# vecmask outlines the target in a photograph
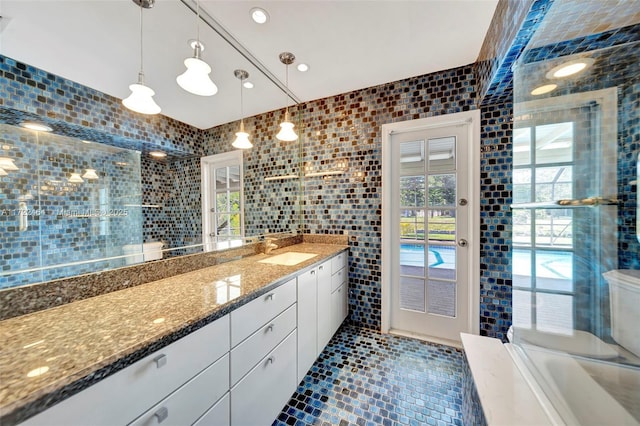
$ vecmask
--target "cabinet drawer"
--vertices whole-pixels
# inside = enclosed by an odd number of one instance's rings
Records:
[[[199,419],[195,422],[193,426],[226,426],[230,425],[230,394],[228,393],[210,409]]]
[[[164,400],[149,410],[133,422],[130,426],[149,426],[161,423],[168,426],[173,425],[190,425],[218,401],[229,389],[229,379],[228,375],[229,363],[229,355],[225,356],[181,387]]]
[[[296,306],[294,305],[274,319],[265,324],[257,331],[237,346],[231,352],[231,384],[233,385],[239,380],[282,340],[296,328]]]
[[[346,282],[347,278],[347,272],[346,268],[343,268],[332,275],[331,280],[331,291],[333,292]]]
[[[252,334],[263,325],[282,312],[296,301],[296,280],[295,278],[270,292],[250,302],[231,313],[231,346],[234,347]]]
[[[345,268],[347,263],[347,252],[342,252],[331,259],[332,275],[341,269]]]
[[[282,408],[287,402],[295,390],[297,385],[296,374],[296,332],[294,331],[268,355],[231,390],[231,425],[243,426],[270,425],[276,418]]]
[[[53,424],[76,425],[102,425],[127,424],[153,406],[179,387],[209,366],[229,350],[229,316],[225,316],[165,347],[41,413],[27,420],[24,425]]]

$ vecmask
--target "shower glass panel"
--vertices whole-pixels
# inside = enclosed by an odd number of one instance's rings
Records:
[[[512,342],[560,417],[567,424],[635,424],[640,422],[640,333],[640,245],[636,236],[639,113],[640,46],[637,42],[562,56],[550,40],[540,36],[538,43],[546,43],[525,51],[514,68],[514,96],[512,242],[513,324]],[[583,71],[566,78],[553,78],[553,71],[566,63],[586,60]],[[533,89],[551,82],[557,85],[556,89],[544,95],[532,95]],[[612,383],[624,392],[611,393]],[[566,383],[576,383],[569,389],[564,387]]]
[[[16,170],[8,170],[0,179],[0,247],[3,255],[0,259],[0,288],[4,288],[56,279],[135,263],[138,257],[133,254],[142,252],[142,215],[140,167],[140,152],[43,132],[37,132],[6,124],[0,124],[0,141],[1,157],[10,159],[15,165]]]

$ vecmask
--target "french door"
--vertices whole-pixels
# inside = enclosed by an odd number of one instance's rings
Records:
[[[465,122],[447,125],[425,126],[392,132],[388,139],[387,155],[384,160],[388,173],[382,176],[387,182],[383,196],[387,199],[383,213],[387,218],[384,246],[388,285],[389,330],[405,334],[425,336],[432,339],[459,342],[459,332],[471,332],[470,321],[471,296],[470,281],[473,221],[471,216],[470,167],[469,127],[472,123]]]

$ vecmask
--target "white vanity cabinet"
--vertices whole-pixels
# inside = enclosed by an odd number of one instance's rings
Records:
[[[298,340],[297,344],[298,350],[298,381],[301,381],[320,353],[324,348],[332,336],[328,320],[331,300],[331,261],[329,260],[297,277],[297,290],[298,300],[297,308]]]
[[[346,252],[342,252],[331,259],[331,293],[330,324],[331,336],[336,332],[342,323],[348,316],[348,276],[347,261],[348,257]]]
[[[159,350],[24,422],[23,425],[144,425],[251,426],[271,424],[288,401],[305,375],[347,315],[347,252],[342,252],[236,309],[229,314]]]
[[[297,382],[296,321],[297,280],[294,278],[270,292],[231,312],[231,385],[231,426],[250,426],[271,424],[296,389]]]
[[[227,315],[148,356],[39,414],[26,420],[22,425],[106,425],[147,424],[151,421],[163,420],[163,424],[192,424],[219,400],[228,390],[229,319]],[[185,410],[180,401],[195,401],[189,410]],[[203,389],[207,389],[206,394],[202,395]]]

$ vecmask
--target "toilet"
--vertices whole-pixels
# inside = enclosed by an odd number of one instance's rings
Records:
[[[611,270],[602,275],[609,285],[611,320],[611,331],[612,337],[618,345],[640,357],[640,309],[640,270]],[[567,353],[597,359],[612,359],[620,356],[616,346],[604,342],[596,336],[588,332],[579,330],[573,330],[572,334],[563,334],[551,333],[516,327],[510,327],[508,334],[508,340],[514,343],[514,335],[518,341]]]
[[[611,331],[613,339],[620,345],[640,358],[640,270],[612,270],[602,274],[609,285],[610,304],[611,316]]]
[[[130,265],[140,263],[144,261],[158,260],[163,258],[163,254],[162,250],[163,244],[162,242],[147,242],[149,243],[137,244],[132,244],[123,246],[123,254],[127,256],[125,259],[125,264]]]

